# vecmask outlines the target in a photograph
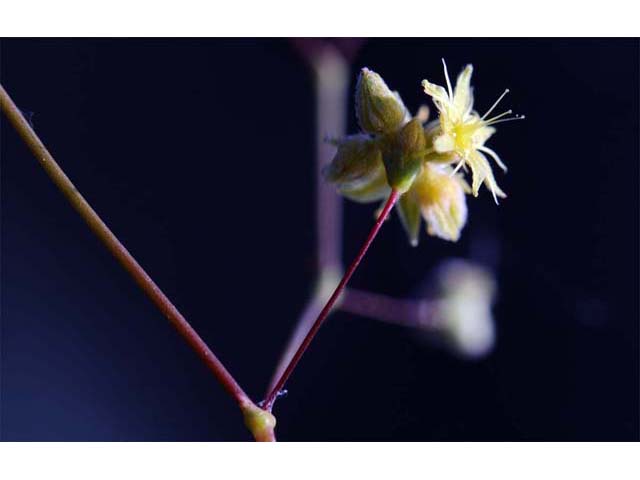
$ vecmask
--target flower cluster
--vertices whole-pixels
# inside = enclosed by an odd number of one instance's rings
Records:
[[[426,80],[422,83],[424,90],[432,99],[439,113],[439,119],[428,122],[429,112],[428,107],[421,107],[416,116],[412,116],[397,92],[391,91],[380,75],[366,68],[361,70],[356,89],[356,113],[362,133],[334,141],[337,147],[336,155],[325,171],[326,178],[336,186],[341,194],[354,201],[369,202],[385,200],[393,189],[402,194],[398,204],[399,216],[412,245],[417,245],[422,218],[426,221],[428,234],[450,241],[457,241],[467,219],[466,194],[471,193],[476,197],[482,183],[490,190],[496,202],[498,197],[506,197],[495,180],[487,155],[506,172],[506,167],[497,154],[484,144],[496,131],[493,125],[502,121],[524,117],[507,117],[511,111],[487,118],[508,91],[504,93],[482,117],[474,110],[471,83],[472,66],[468,64],[459,75],[454,90],[444,65],[447,89]],[[471,186],[467,184],[460,169],[471,172]]]

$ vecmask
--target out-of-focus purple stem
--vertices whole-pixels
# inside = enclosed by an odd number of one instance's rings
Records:
[[[351,288],[347,288],[344,292],[340,306],[340,310],[357,315],[376,319],[389,323],[412,328],[430,329],[437,327],[437,309],[436,302],[426,299],[400,299],[385,295]]]
[[[288,364],[318,315],[342,273],[342,200],[333,187],[323,180],[322,170],[332,159],[335,148],[323,140],[327,135],[339,138],[345,135],[347,114],[349,79],[349,61],[334,47],[328,43],[304,43],[298,42],[297,47],[308,62],[314,73],[316,106],[316,133],[315,191],[316,245],[316,284],[311,298],[307,303],[285,348],[272,377],[269,386],[269,392]]]
[[[323,179],[323,170],[330,162],[335,152],[335,147],[324,140],[325,135],[330,135],[336,138],[344,137],[346,130],[346,108],[348,103],[349,65],[339,52],[328,46],[311,62],[315,77],[317,134],[315,185],[316,197],[315,208],[317,244],[317,266],[319,271],[330,270],[337,272],[342,271],[342,198],[336,194],[335,188]]]

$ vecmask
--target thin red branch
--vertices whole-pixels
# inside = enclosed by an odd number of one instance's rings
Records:
[[[242,408],[253,404],[241,387],[203,340],[112,232],[78,191],[75,186],[56,162],[14,103],[4,88],[0,84],[0,107],[18,133],[54,183],[99,239],[177,330],[208,367],[222,386],[238,403]]]
[[[271,412],[275,400],[298,363],[300,359],[307,349],[309,345],[326,319],[332,308],[360,263],[390,212],[399,198],[399,193],[393,190],[385,204],[383,209],[375,223],[363,245],[357,255],[348,268],[342,279],[336,288],[298,349],[285,370],[262,404],[262,408]]]
[[[342,252],[342,234],[343,200],[336,192],[334,187],[325,181],[322,171],[331,161],[335,153],[335,147],[324,140],[326,136],[341,138],[346,134],[346,126],[350,70],[348,60],[333,43],[324,39],[296,39],[292,41],[313,71],[316,112],[316,149],[314,173],[315,183],[315,257],[316,265],[314,290],[297,320],[293,331],[285,346],[274,370],[266,393],[270,392],[288,364],[328,298],[330,291],[324,287],[329,280],[331,289],[335,283],[334,277],[339,278],[343,271]],[[345,43],[356,49],[358,42],[350,42],[345,38]]]

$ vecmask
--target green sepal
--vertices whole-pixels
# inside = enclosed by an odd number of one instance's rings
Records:
[[[422,158],[418,156],[402,156],[391,155],[383,157],[385,167],[389,184],[391,188],[401,193],[407,192],[411,187],[419,171],[422,164]]]
[[[398,213],[402,225],[408,236],[411,246],[418,246],[421,221],[421,214],[420,207],[414,192],[410,190],[399,198],[397,209]]]
[[[339,187],[339,190],[342,195],[351,200],[361,203],[367,203],[377,201],[388,197],[391,191],[391,189],[387,181],[385,171],[381,163],[380,166],[375,176],[371,177],[368,182],[357,186],[343,187]]]
[[[368,184],[379,176],[382,169],[382,154],[375,141],[367,135],[360,134],[346,137],[338,142],[336,153],[332,161],[323,172],[327,180],[335,184],[341,189],[358,189]]]

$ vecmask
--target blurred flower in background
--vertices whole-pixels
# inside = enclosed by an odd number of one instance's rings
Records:
[[[433,301],[435,305],[434,313],[433,332],[444,340],[446,345],[455,353],[466,358],[480,358],[491,352],[495,342],[495,324],[492,312],[492,307],[496,297],[497,287],[496,281],[492,273],[481,265],[460,259],[448,259],[439,265],[435,271],[433,287],[436,293]]]

